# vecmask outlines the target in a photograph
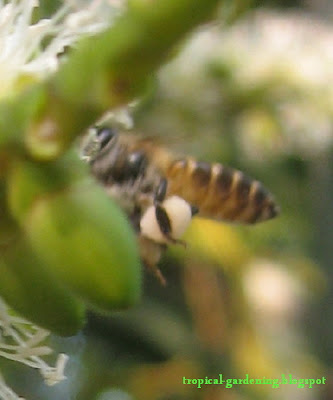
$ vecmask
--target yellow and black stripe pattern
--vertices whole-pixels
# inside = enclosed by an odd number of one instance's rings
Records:
[[[166,172],[166,176],[169,182],[168,193],[172,194],[176,194],[183,198],[188,202],[198,207],[200,216],[221,220],[238,222],[243,223],[254,223],[270,219],[278,215],[279,209],[272,196],[263,186],[260,182],[248,177],[240,171],[215,163],[211,164],[197,161],[191,158],[185,158],[172,162]]]

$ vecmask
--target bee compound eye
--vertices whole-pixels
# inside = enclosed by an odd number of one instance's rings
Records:
[[[97,127],[96,130],[96,137],[97,137],[101,147],[101,149],[105,147],[117,134],[115,130],[113,128],[107,127]]]

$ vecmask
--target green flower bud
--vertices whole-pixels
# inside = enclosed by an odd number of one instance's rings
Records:
[[[83,304],[78,300],[46,270],[43,263],[23,237],[16,236],[2,246],[0,261],[0,295],[11,307],[23,316],[30,321],[59,335],[68,336],[74,335],[83,326],[85,312]]]
[[[77,179],[80,173],[75,173],[75,158],[63,158],[57,162],[44,165],[19,160],[13,168],[9,185],[9,198],[12,211],[22,227],[33,248],[43,260],[47,269],[73,292],[80,296],[86,303],[103,310],[116,310],[130,306],[138,300],[141,290],[141,267],[134,233],[125,217],[97,183],[91,179]],[[78,170],[82,167],[80,163]]]

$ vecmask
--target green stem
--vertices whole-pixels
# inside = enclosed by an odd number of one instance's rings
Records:
[[[100,115],[108,109],[125,103],[141,93],[149,77],[167,58],[173,48],[186,33],[209,18],[218,3],[218,0],[159,0],[158,5],[149,1],[137,0],[131,4],[127,13],[122,17],[108,30],[100,34],[82,41],[60,70],[45,86],[46,102],[30,126],[27,137],[27,143],[31,153],[38,159],[55,159],[68,147],[69,143]]]

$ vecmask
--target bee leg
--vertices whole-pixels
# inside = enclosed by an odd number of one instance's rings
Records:
[[[162,254],[166,249],[166,245],[162,245],[155,242],[141,235],[138,236],[138,241],[140,252],[141,258],[145,267],[156,277],[163,286],[167,286],[167,281],[160,269],[159,270],[158,264],[161,258]]]
[[[170,242],[174,244],[180,244],[186,247],[186,242],[182,240],[173,238],[171,235],[171,223],[168,215],[165,209],[159,203],[155,204],[155,211],[156,219],[159,225],[159,227],[162,233],[168,240]]]
[[[164,178],[162,178],[155,192],[154,199],[154,205],[156,206],[163,202],[165,200],[167,189],[167,180]],[[199,213],[199,209],[198,207],[194,205],[190,205],[191,209],[191,213],[193,217],[195,215]]]
[[[168,184],[166,179],[164,178],[163,177],[160,181],[160,182],[156,189],[154,196],[154,203],[155,205],[164,201],[165,197],[166,197],[167,187]]]
[[[178,243],[178,241],[171,237],[171,223],[168,215],[166,211],[161,204],[164,200],[166,195],[167,189],[167,180],[164,178],[162,178],[155,192],[154,197],[155,215],[160,229],[162,233],[170,242],[174,243]]]
[[[159,227],[163,235],[167,238],[170,243],[176,244],[180,244],[185,247],[187,246],[186,241],[179,239],[173,238],[171,234],[172,230],[171,222],[167,212],[161,203],[165,200],[167,189],[168,181],[164,178],[162,178],[155,192],[154,199],[155,213],[156,219],[159,225]],[[191,206],[191,210],[192,216],[198,212],[198,208],[194,206]]]
[[[150,259],[149,261],[147,258],[144,261],[143,259],[144,265],[147,269],[148,269],[150,273],[152,273],[162,286],[167,286],[167,281],[162,272],[155,262],[153,264]]]
[[[154,274],[156,278],[160,283],[163,286],[167,286],[167,281],[163,274],[158,266],[154,265],[156,266],[147,265],[147,267],[151,269],[152,273]]]

